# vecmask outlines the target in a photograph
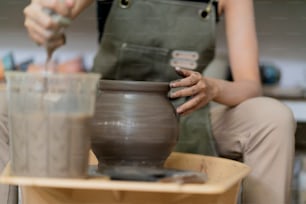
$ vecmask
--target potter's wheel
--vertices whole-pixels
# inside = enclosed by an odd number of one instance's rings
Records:
[[[153,167],[133,166],[117,166],[107,167],[102,171],[97,169],[96,165],[89,168],[89,174],[92,176],[99,176],[108,177],[112,180],[133,181],[157,182],[165,182],[170,183],[168,182],[181,183],[193,183],[202,184],[206,182],[208,178],[206,174],[198,172],[185,170],[170,169]]]

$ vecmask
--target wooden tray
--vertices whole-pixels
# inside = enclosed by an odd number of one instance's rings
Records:
[[[17,177],[10,175],[10,166],[8,165],[0,178],[0,182],[8,184],[18,185],[22,187],[23,203],[26,204],[84,204],[96,204],[105,203],[109,204],[126,203],[145,204],[168,203],[225,203],[227,204],[236,203],[242,179],[250,172],[250,168],[242,163],[226,159],[191,154],[179,153],[172,153],[166,162],[164,167],[186,170],[191,170],[208,173],[208,182],[204,184],[188,184],[166,183],[139,182],[123,181],[112,181],[105,178],[72,179],[36,178]],[[90,160],[90,164],[96,164],[96,159],[92,156]]]

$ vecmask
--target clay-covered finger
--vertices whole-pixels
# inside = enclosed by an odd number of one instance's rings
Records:
[[[74,1],[72,0],[40,0],[42,7],[47,8],[51,10],[60,15],[67,17],[71,17],[71,12],[74,5]]]

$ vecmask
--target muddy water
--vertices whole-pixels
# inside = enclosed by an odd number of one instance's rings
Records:
[[[82,115],[72,114],[68,115],[57,113],[39,113],[19,114],[12,112],[10,116],[11,154],[12,152],[12,174],[20,176],[33,176],[56,177],[85,177],[87,174],[88,158],[88,154],[90,146],[90,134],[89,123],[92,116],[86,115]]]

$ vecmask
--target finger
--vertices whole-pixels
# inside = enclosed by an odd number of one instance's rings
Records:
[[[193,97],[185,103],[178,107],[176,111],[177,111],[178,114],[182,114],[185,115],[198,109],[203,106],[207,104],[206,94],[199,94]]]
[[[183,69],[179,67],[175,67],[175,70],[177,74],[183,77],[186,77],[190,75],[191,73],[191,71],[189,70]]]
[[[45,29],[58,29],[59,25],[54,22],[50,16],[43,12],[41,5],[37,4],[38,3],[34,3],[24,9],[24,14],[26,18],[26,19],[30,19],[33,21],[34,21],[40,26]]]
[[[193,71],[179,68],[177,68],[175,69],[182,74],[180,75],[186,78],[184,78],[179,80],[173,81],[170,83],[170,87],[174,88],[177,87],[185,87],[192,86],[196,84],[202,79],[202,75],[198,72]]]
[[[31,32],[35,32],[38,36],[39,34],[43,39],[44,37],[44,41],[46,41],[50,38],[52,37],[52,32],[49,30],[47,30],[37,24],[36,22],[29,18],[26,19],[24,24],[27,29],[33,31]]]
[[[74,6],[74,1],[72,0],[41,0],[40,2],[43,8],[47,8],[50,9],[56,13],[63,16],[67,17],[71,17],[71,11]]]
[[[188,76],[185,78],[181,79],[177,81],[174,81],[170,83],[170,87],[174,88],[179,87],[186,87],[193,86],[199,82],[202,78],[202,75],[200,73],[192,71],[186,70],[183,71],[186,73],[188,73]]]
[[[181,89],[171,93],[170,95],[170,99],[171,98],[175,99],[174,98],[186,97],[193,96],[199,93],[200,91],[196,85],[191,87]]]

